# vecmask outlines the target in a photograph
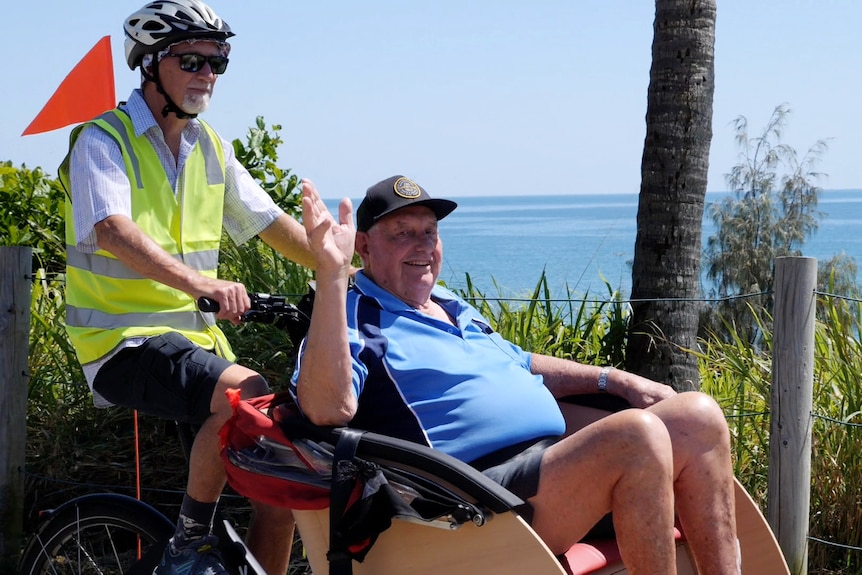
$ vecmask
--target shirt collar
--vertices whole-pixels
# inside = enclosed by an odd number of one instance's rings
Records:
[[[355,275],[355,289],[359,293],[372,298],[379,304],[382,309],[393,312],[404,311],[414,313],[420,313],[416,309],[404,302],[392,293],[376,284],[372,279],[365,274],[363,270],[359,270]],[[459,302],[458,308],[461,309],[460,299],[451,291],[439,285],[435,285],[430,296],[436,301],[442,305],[452,302]]]

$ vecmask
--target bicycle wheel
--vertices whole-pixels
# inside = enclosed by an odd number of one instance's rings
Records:
[[[20,561],[18,571],[19,575],[77,575],[86,574],[117,575],[130,572],[150,574],[158,562],[165,544],[173,532],[174,526],[166,517],[150,506],[130,497],[114,494],[97,494],[78,498],[64,504],[50,515],[29,541]]]

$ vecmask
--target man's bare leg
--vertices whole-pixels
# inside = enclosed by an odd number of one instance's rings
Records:
[[[555,554],[563,553],[573,544],[582,538],[593,525],[608,512],[613,511],[616,534],[624,562],[631,574],[663,575],[675,573],[675,548],[672,534],[674,517],[672,481],[673,464],[670,437],[661,421],[644,410],[627,410],[607,417],[573,434],[547,450],[543,459],[538,494],[529,500],[534,509],[533,527]]]
[[[247,532],[246,541],[252,553],[264,569],[268,575],[283,575],[287,573],[293,541],[295,524],[291,510],[262,504],[258,502],[252,502],[254,513]]]
[[[224,467],[221,459],[218,432],[232,413],[224,391],[230,388],[241,388],[243,399],[268,393],[268,387],[264,379],[254,371],[239,365],[233,365],[222,373],[216,386],[211,403],[212,414],[202,425],[195,437],[190,456],[187,492],[193,499],[203,502],[214,502],[218,500],[226,483]],[[290,510],[265,506],[253,503],[255,514],[247,533],[248,545],[255,557],[268,574],[286,574],[292,545],[294,522]]]
[[[667,428],[673,445],[674,463],[674,487],[677,513],[701,575],[719,575],[738,574],[738,552],[735,519],[734,490],[729,433],[725,419],[719,407],[709,396],[699,393],[684,393],[658,403],[648,409],[662,420]]]

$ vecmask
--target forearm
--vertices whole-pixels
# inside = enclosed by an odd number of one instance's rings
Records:
[[[109,217],[95,225],[96,239],[99,248],[111,253],[127,267],[140,275],[197,297],[204,294],[204,284],[209,279],[170,255],[148,236],[129,218],[115,215]]]
[[[258,235],[266,243],[288,259],[311,269],[316,269],[315,258],[310,250],[305,230],[301,224],[283,212],[275,221]]]
[[[344,425],[353,419],[357,409],[357,401],[352,384],[352,360],[348,335],[346,301],[351,259],[354,249],[355,232],[353,228],[351,202],[346,198],[339,204],[339,220],[334,222],[312,181],[303,180],[303,224],[307,243],[316,263],[316,292],[310,327],[306,338],[297,379],[297,395],[302,409],[312,422],[321,425]]]
[[[349,344],[346,308],[347,275],[343,273],[335,274],[318,273],[315,297],[314,310],[304,348],[298,377],[297,390],[300,405],[311,421],[319,425],[346,425],[353,417],[358,406],[352,384],[352,361]]]
[[[559,398],[567,396],[594,393],[598,392],[598,382],[602,367],[587,365],[550,356],[533,353],[531,369],[532,373],[542,375],[545,384],[555,397]]]
[[[111,216],[95,225],[98,246],[114,255],[126,266],[142,276],[189,294],[194,299],[205,297],[215,300],[219,306],[218,319],[229,320],[235,324],[241,322],[241,316],[249,307],[249,298],[244,285],[236,282],[222,280],[204,275],[173,257],[157,244],[126,216]]]
[[[532,354],[532,372],[543,376],[545,384],[554,396],[560,398],[568,396],[603,392],[623,398],[636,407],[647,407],[675,394],[671,387],[623,370],[610,369],[603,378],[605,389],[601,391],[599,382],[604,366],[593,366],[539,354]]]

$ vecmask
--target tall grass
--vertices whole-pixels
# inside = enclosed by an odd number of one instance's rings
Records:
[[[859,382],[862,375],[862,309],[858,303],[823,295],[817,308],[823,319],[818,322],[815,334],[814,415],[812,449],[812,488],[810,534],[820,539],[857,548],[862,547],[862,426],[862,387]],[[862,572],[862,551],[844,553],[832,547],[813,542],[809,550],[810,563],[854,573]]]
[[[111,487],[121,490],[133,488],[135,473],[132,414],[126,409],[96,410],[64,328],[64,245],[61,185],[39,169],[14,168],[10,162],[0,162],[0,245],[33,245],[34,253],[30,343],[26,507],[31,511],[54,506],[79,493]],[[862,369],[862,314],[859,303],[822,295],[818,303],[815,342],[812,484],[810,536],[845,546],[831,546],[812,540],[809,551],[810,573],[862,573],[862,528],[862,389],[858,383]],[[498,332],[524,349],[593,364],[623,365],[630,307],[610,285],[600,299],[568,291],[562,300],[552,299],[544,272],[531,292],[518,302],[479,292],[468,274],[463,296],[473,301]],[[734,473],[764,509],[767,501],[771,379],[770,325],[757,325],[763,336],[759,350],[749,345],[728,325],[729,337],[707,336],[697,350],[702,389],[718,400],[728,419],[733,441]],[[251,291],[300,295],[306,292],[309,273],[279,256],[255,239],[240,248],[225,241],[219,275],[244,283]],[[141,418],[142,483],[149,492],[146,499],[173,515],[166,507],[177,503],[176,490],[182,490],[187,469],[170,423],[151,418]],[[297,176],[278,167],[276,150],[281,141],[276,125],[270,133],[259,117],[244,144],[234,140],[235,152],[256,179],[288,214],[298,215]],[[287,334],[270,326],[253,325],[224,326],[241,362],[264,374],[276,390],[283,387],[293,368],[293,352]]]
[[[862,552],[852,548],[862,547],[862,330],[862,306],[857,302],[822,295],[818,303],[815,333],[815,352],[810,523],[809,574],[862,573]],[[701,340],[697,351],[701,389],[716,399],[726,415],[731,433],[734,471],[742,484],[766,513],[768,482],[771,388],[771,322],[756,324],[763,335],[760,349],[746,343],[731,326],[725,326],[732,337],[711,336]],[[478,308],[500,333],[526,349],[592,363],[622,364],[630,308],[608,287],[608,300],[592,302],[584,296],[560,303],[550,299],[544,274],[527,300],[513,303],[478,292],[469,279],[461,295],[476,300]]]
[[[96,410],[62,325],[63,303],[62,277],[51,280],[41,276],[33,285],[28,424],[28,503],[32,510],[62,501],[81,491],[51,479],[96,486],[113,485],[129,488],[134,482],[134,463],[131,415],[123,409]],[[815,337],[815,382],[810,535],[819,539],[853,547],[862,547],[862,427],[862,393],[858,380],[862,371],[862,314],[859,304],[831,297],[820,297]],[[481,293],[467,276],[467,286],[460,294],[474,302],[499,333],[526,349],[585,362],[622,365],[630,308],[609,285],[606,299],[594,300],[570,293],[562,300],[551,299],[544,274],[524,300],[513,301]],[[741,482],[765,511],[767,496],[771,378],[771,334],[766,330],[763,349],[756,350],[738,338],[702,340],[698,355],[702,389],[718,400],[727,417],[732,436],[734,469]],[[269,326],[227,327],[241,361],[263,371],[278,388],[291,373],[293,352],[285,334]],[[157,489],[181,489],[186,468],[179,452],[168,453],[168,466],[161,461],[173,443],[171,426],[157,420],[142,421],[144,486]],[[810,573],[856,573],[862,571],[861,552],[812,541],[809,551]],[[304,293],[307,275],[287,273],[255,285],[266,291],[272,287]],[[230,273],[257,275],[255,260],[246,253],[230,262],[250,262],[250,270],[235,269]],[[167,505],[177,497],[168,495],[159,498]]]
[[[623,362],[627,335],[628,318],[631,308],[622,299],[620,293],[606,283],[607,293],[606,299],[590,300],[589,295],[577,296],[567,288],[565,298],[552,300],[546,275],[543,272],[531,293],[524,298],[515,300],[489,296],[477,289],[469,274],[466,275],[466,287],[456,291],[475,306],[491,323],[493,328],[505,338],[528,351],[539,352],[585,363],[620,366]]]
[[[818,301],[815,331],[810,522],[809,569],[811,573],[862,573],[862,552],[852,549],[862,547],[862,406],[860,375],[862,371],[862,314],[859,303],[822,295]],[[717,343],[714,339],[704,342],[700,357],[702,389],[717,399],[725,410],[733,437],[734,461],[736,475],[762,507],[766,509],[771,391],[771,332],[764,330],[764,348],[759,352],[737,340],[727,343]]]

